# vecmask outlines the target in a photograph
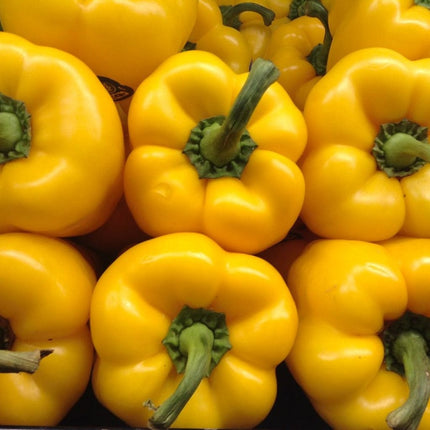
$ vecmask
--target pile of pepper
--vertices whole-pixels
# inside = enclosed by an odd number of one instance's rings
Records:
[[[57,426],[89,387],[97,402],[129,426],[157,428],[255,428],[269,416],[277,397],[279,366],[286,367],[317,413],[333,430],[430,429],[430,363],[430,145],[430,5],[427,1],[277,0],[193,0],[99,1],[1,0],[0,5],[0,355],[0,426]]]

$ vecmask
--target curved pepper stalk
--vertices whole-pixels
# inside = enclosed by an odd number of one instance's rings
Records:
[[[53,352],[53,349],[47,349],[28,351],[14,351],[10,350],[14,342],[15,336],[7,319],[0,316],[0,373],[18,373],[23,372],[33,374],[39,367],[40,361],[45,357],[49,355]]]
[[[240,30],[242,23],[240,20],[239,15],[244,12],[251,11],[259,14],[263,18],[264,25],[269,26],[273,21],[275,17],[275,13],[270,9],[263,6],[257,3],[251,2],[242,2],[235,5],[219,5],[220,8],[224,25],[232,27],[238,30]]]
[[[155,410],[149,421],[152,429],[165,429],[171,426],[199,385],[201,380],[209,375],[227,351],[231,348],[224,314],[215,312],[200,308],[196,309],[185,306],[173,321],[163,342],[179,374],[184,372],[184,376],[174,393],[157,409],[150,400],[143,404]]]
[[[314,47],[307,58],[308,62],[314,67],[317,76],[322,76],[326,73],[328,57],[332,41],[332,37],[328,20],[328,11],[322,3],[318,0],[293,0],[290,5],[288,17],[291,20],[303,16],[307,16],[317,18],[322,24],[325,30],[323,42]]]
[[[240,178],[249,158],[257,145],[246,130],[246,126],[257,105],[267,88],[279,78],[279,71],[271,61],[258,58],[253,64],[249,73],[248,77],[227,117],[218,116],[202,120],[192,130],[188,141],[184,148],[183,153],[187,155],[191,163],[195,166],[200,178],[216,178],[227,176]]]
[[[409,396],[406,402],[387,416],[387,425],[394,430],[417,430],[430,398],[430,359],[428,355],[430,336],[430,322],[428,318],[407,311],[404,316],[390,325],[384,332],[382,336],[385,348],[385,362],[388,369],[405,376],[409,386]]]

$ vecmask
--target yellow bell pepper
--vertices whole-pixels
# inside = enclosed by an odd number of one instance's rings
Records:
[[[254,62],[250,73],[236,74],[214,54],[202,51],[187,51],[172,56],[138,87],[131,103],[128,118],[130,141],[133,148],[126,161],[124,177],[124,188],[126,201],[137,223],[148,235],[153,236],[182,231],[195,231],[207,234],[228,250],[256,253],[282,239],[294,223],[302,206],[304,191],[302,173],[295,162],[301,155],[306,144],[307,130],[302,114],[276,79],[277,71],[269,61]]]
[[[379,243],[337,239],[314,240],[291,265],[287,281],[296,303],[299,317],[299,325],[296,340],[286,362],[292,374],[309,398],[316,411],[334,430],[430,429],[430,406],[428,402],[430,394],[430,362],[427,352],[429,347],[430,301],[430,239],[396,237]]]
[[[0,20],[5,31],[18,34],[37,44],[52,46],[73,54],[88,64],[97,75],[108,78],[133,89],[166,58],[182,49],[186,42],[196,20],[198,0],[136,0],[132,1],[124,0],[84,1],[76,0],[60,3],[56,0],[1,0],[0,5]]]
[[[262,259],[252,255],[227,252],[205,235],[198,233],[173,233],[148,240],[130,248],[118,257],[105,271],[97,282],[92,299],[90,321],[92,336],[97,355],[93,373],[92,386],[97,399],[114,414],[133,427],[232,428],[251,428],[259,424],[269,413],[275,401],[277,389],[276,368],[285,359],[294,342],[297,320],[295,304],[283,279],[273,266]]]
[[[213,53],[223,60],[227,64],[237,73],[243,73],[248,71],[251,64],[251,53],[250,48],[245,38],[239,31],[232,27],[223,24],[222,15],[220,10],[215,0],[199,0],[198,5],[196,23],[188,39],[188,43],[185,49],[194,49],[206,51]]]
[[[0,235],[0,369],[0,424],[10,426],[54,426],[60,422],[83,394],[90,381],[94,353],[88,325],[91,298],[96,279],[93,269],[77,248],[62,240],[31,233],[17,232]],[[31,372],[16,370],[12,372],[3,368],[3,356],[19,356],[36,350],[52,352],[40,361],[39,366]]]
[[[430,96],[430,59],[411,61],[395,51],[383,48],[368,48],[351,53],[342,59],[319,80],[308,96],[304,111],[309,137],[304,155],[300,163],[305,180],[306,192],[301,217],[310,230],[321,237],[355,239],[374,241],[387,239],[397,234],[419,237],[430,237],[430,160],[427,128],[430,124],[427,101]]]
[[[430,39],[428,35],[430,31],[430,7],[427,0],[386,0],[377,3],[373,0],[332,0],[329,22],[333,38],[332,44],[328,58],[327,66],[329,70],[336,62],[349,53],[359,49],[371,47],[383,47],[395,50],[411,60],[429,57],[430,49]]]
[[[122,174],[125,156],[122,126],[116,106],[92,71],[82,62],[64,51],[32,44],[19,36],[5,32],[0,32],[0,197],[0,232],[23,230],[63,237],[87,233],[101,226],[112,212],[122,193]]]

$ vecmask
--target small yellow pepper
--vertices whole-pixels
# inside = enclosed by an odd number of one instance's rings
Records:
[[[263,57],[270,60],[278,67],[280,74],[278,81],[285,89],[299,109],[303,110],[307,96],[312,88],[325,73],[325,59],[320,57],[321,51],[316,51],[315,48],[319,48],[322,44],[324,39],[325,31],[324,27],[318,19],[308,16],[301,16],[280,25],[274,29],[269,41],[266,46],[266,50]]]
[[[102,0],[89,1],[75,0],[60,3],[56,0],[1,0],[0,5],[0,20],[5,31],[16,33],[37,44],[52,46],[73,54],[85,62],[97,75],[109,78],[133,89],[165,59],[171,55],[180,51],[187,41],[196,20],[198,0]]]
[[[305,180],[306,190],[301,217],[310,230],[319,236],[330,238],[341,238],[377,241],[387,239],[397,234],[419,237],[430,237],[430,159],[427,129],[430,125],[430,118],[427,101],[430,97],[430,58],[412,61],[394,51],[384,48],[368,48],[351,53],[342,59],[319,80],[308,95],[304,111],[309,137],[304,155],[300,163]]]
[[[287,91],[296,105],[302,110],[308,93],[315,83],[325,74],[328,54],[331,42],[331,34],[328,25],[328,9],[318,0],[294,0],[290,5],[290,9],[288,15],[275,18],[270,25],[266,25],[259,16],[244,20],[240,25],[240,31],[247,41],[251,49],[253,60],[260,57],[271,60],[279,70],[280,74],[278,81]]]
[[[33,372],[5,371],[0,360],[0,424],[10,426],[55,426],[60,422],[83,394],[88,385],[93,364],[93,348],[88,325],[91,298],[96,279],[93,268],[76,248],[63,240],[30,233],[19,232],[0,234],[0,357],[14,355],[19,356],[28,352],[37,350],[50,352]]]
[[[430,407],[428,403],[430,395],[430,360],[427,354],[430,342],[429,330],[430,326],[430,239],[397,237],[378,243],[336,239],[322,239],[311,242],[291,266],[287,281],[296,303],[299,316],[298,333],[292,350],[286,360],[291,373],[308,396],[315,409],[334,430],[396,429],[424,430],[430,428]]]
[[[199,0],[198,3],[196,23],[188,39],[187,49],[194,49],[212,52],[220,58],[233,69],[236,73],[243,73],[248,71],[251,64],[251,50],[245,38],[239,31],[232,27],[223,24],[222,15],[220,10],[215,0]]]
[[[430,56],[430,39],[428,35],[430,31],[430,6],[427,0],[385,0],[379,3],[372,0],[332,0],[332,4],[329,19],[333,39],[326,67],[330,68],[345,55],[359,49],[371,47],[383,47],[395,50],[410,60],[425,58]]]
[[[93,375],[93,390],[98,400],[114,414],[133,427],[177,428],[254,428],[268,415],[275,401],[277,389],[276,368],[285,359],[294,341],[297,321],[296,308],[284,280],[275,268],[262,259],[252,255],[227,252],[205,235],[197,233],[174,233],[151,239],[131,247],[117,258],[105,271],[97,282],[92,299],[90,322],[93,341],[97,354]]]
[[[125,163],[124,188],[126,201],[138,225],[150,236],[183,231],[195,231],[207,234],[228,250],[256,253],[283,239],[295,221],[301,208],[304,196],[304,187],[302,173],[295,162],[301,155],[306,144],[307,130],[302,114],[276,79],[278,75],[273,63],[266,61],[254,62],[250,73],[237,74],[215,55],[205,51],[187,51],[172,56],[139,86],[132,100],[128,116],[130,141],[133,148]]]

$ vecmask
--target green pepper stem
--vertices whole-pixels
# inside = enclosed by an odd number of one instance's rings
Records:
[[[202,379],[210,374],[210,367],[212,356],[212,351],[214,340],[214,334],[204,323],[195,323],[181,331],[179,339],[179,346],[181,353],[187,357],[184,375],[176,390],[155,412],[149,421],[152,428],[157,429],[165,429],[170,427],[189,400],[199,385]]]
[[[52,348],[47,350],[21,351],[0,350],[0,373],[17,373],[21,372],[30,373],[34,373],[39,367],[40,361],[45,357],[53,352]]]
[[[427,143],[419,140],[409,134],[400,132],[391,136],[385,143],[383,148],[385,153],[385,160],[388,165],[397,168],[404,168],[414,163],[417,158],[419,158],[427,162],[430,162],[430,145]]]
[[[403,364],[406,379],[409,386],[409,396],[406,402],[387,416],[387,423],[390,428],[397,430],[414,430],[418,428],[423,414],[427,406],[430,396],[430,360],[427,354],[427,345],[425,340],[420,333],[414,330],[410,330],[401,333],[394,342],[392,351],[396,359]]]
[[[258,58],[253,64],[244,85],[238,95],[230,112],[221,125],[215,124],[215,126],[207,128],[200,143],[201,154],[208,160],[217,166],[224,166],[237,155],[240,149],[240,139],[246,128],[248,122],[257,105],[267,88],[277,80],[279,76],[279,71],[271,61]]]
[[[262,18],[265,25],[268,26],[272,23],[275,17],[275,14],[272,10],[257,3],[251,2],[242,2],[235,5],[221,5],[220,8],[222,15],[223,25],[235,28],[235,29],[239,30],[242,24],[240,20],[239,15],[244,12],[250,11],[259,14]]]

